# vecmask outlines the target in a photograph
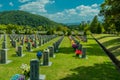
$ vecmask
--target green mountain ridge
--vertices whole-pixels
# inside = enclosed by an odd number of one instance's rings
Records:
[[[45,17],[38,15],[29,13],[29,12],[22,11],[16,10],[17,11],[13,10],[15,11],[8,11],[0,12],[0,24],[11,24],[22,25],[26,26],[27,25],[32,27],[43,26],[56,26],[60,24],[58,23],[57,23]]]

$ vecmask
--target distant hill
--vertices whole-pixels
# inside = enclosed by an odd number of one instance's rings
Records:
[[[23,11],[15,10],[17,11],[8,11],[0,12],[0,24],[12,24],[23,25],[27,25],[32,27],[41,26],[53,26],[54,24],[54,26],[59,24],[55,22],[50,20],[47,18],[39,15],[33,14]]]

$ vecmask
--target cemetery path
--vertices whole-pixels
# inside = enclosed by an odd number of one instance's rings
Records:
[[[54,59],[51,58],[50,60],[54,63],[53,64],[51,67],[42,67],[41,72],[41,73],[46,74],[47,78],[47,80],[54,80],[52,79],[57,80],[119,80],[120,78],[120,74],[116,69],[114,65],[113,65],[111,61],[99,46],[90,36],[88,42],[88,43],[79,42],[84,45],[82,46],[87,48],[87,58],[89,59],[80,59],[75,57],[74,58],[75,54],[71,46],[71,43],[69,39],[67,38],[69,37],[65,37],[62,42],[60,46],[59,51],[60,52],[56,53],[56,58]]]

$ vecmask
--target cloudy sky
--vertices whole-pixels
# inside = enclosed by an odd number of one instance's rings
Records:
[[[0,0],[0,13],[1,11],[12,10],[21,10],[30,12],[34,14],[38,14],[46,17],[54,21],[61,23],[78,23],[82,21],[85,21],[93,19],[93,17],[99,13],[100,8],[100,4],[103,3],[104,0]]]

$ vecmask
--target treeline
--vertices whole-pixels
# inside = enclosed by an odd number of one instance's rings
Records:
[[[97,17],[97,14],[90,23],[88,23],[84,21],[79,25],[78,26],[74,25],[76,27],[70,27],[71,31],[73,29],[79,30],[83,30],[88,32],[89,33],[99,33],[97,34],[102,33],[116,34],[120,34],[120,0],[105,0],[101,5],[101,9]],[[98,16],[104,18],[100,21],[98,21]]]
[[[37,34],[35,33],[41,34],[45,34],[49,35],[53,34],[64,35],[70,35],[71,33],[70,29],[67,27],[63,25],[59,25],[55,27],[53,26],[54,27],[51,26],[50,28],[42,26],[34,27],[28,26],[24,26],[12,24],[6,24],[8,25],[2,24],[0,26],[0,31],[1,35],[3,33],[13,34],[11,33],[22,34]]]

